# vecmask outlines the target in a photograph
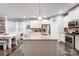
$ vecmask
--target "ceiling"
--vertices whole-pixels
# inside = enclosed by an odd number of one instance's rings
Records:
[[[3,16],[7,16],[13,18],[23,18],[21,17],[26,16],[26,18],[31,18],[32,17],[39,16],[39,13],[38,14],[39,10],[39,4],[37,3],[0,3],[0,16],[5,17]],[[60,11],[65,11],[69,9],[70,8],[76,4],[74,3],[40,3],[41,14],[40,14],[42,17],[46,17],[51,16],[59,12]]]

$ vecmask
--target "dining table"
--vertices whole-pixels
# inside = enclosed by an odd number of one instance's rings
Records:
[[[0,34],[0,39],[3,40],[7,40],[8,41],[7,45],[8,43],[8,48],[10,48],[11,50],[12,44],[12,38],[16,37],[16,34]],[[17,42],[16,40],[15,42]]]

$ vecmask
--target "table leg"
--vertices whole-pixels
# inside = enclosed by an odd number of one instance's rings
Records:
[[[15,41],[16,47],[18,45],[17,40],[16,38]]]
[[[3,47],[4,50],[6,50],[6,44],[4,44]]]
[[[8,44],[8,48],[11,48],[11,43],[12,45],[11,40],[11,39],[10,37]]]

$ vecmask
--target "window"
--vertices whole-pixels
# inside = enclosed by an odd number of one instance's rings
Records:
[[[22,20],[24,21],[17,20],[19,21],[6,20],[8,21],[5,22],[6,26],[6,32],[9,33],[21,33],[25,32],[26,27],[27,25],[27,21]]]

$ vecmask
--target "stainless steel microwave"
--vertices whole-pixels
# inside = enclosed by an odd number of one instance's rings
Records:
[[[78,25],[79,22],[77,21],[72,21],[68,23],[68,26],[71,27],[78,26],[79,24]]]

